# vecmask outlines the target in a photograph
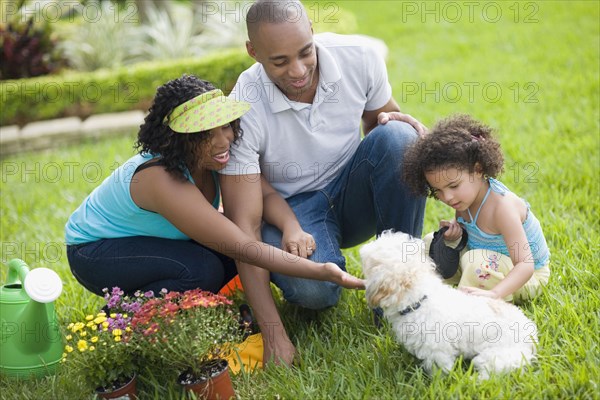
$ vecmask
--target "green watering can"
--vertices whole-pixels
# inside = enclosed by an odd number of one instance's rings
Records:
[[[37,268],[30,271],[26,263],[19,259],[11,259],[8,264],[9,270],[6,284],[0,287],[0,374],[8,376],[25,378],[32,377],[39,377],[54,373],[63,353],[63,347],[62,338],[56,316],[53,302],[60,294],[62,290],[62,282],[55,272],[46,268]]]

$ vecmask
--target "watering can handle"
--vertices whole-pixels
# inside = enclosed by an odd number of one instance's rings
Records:
[[[14,258],[16,259],[9,260],[8,265],[9,269],[7,277],[7,284],[24,283],[26,275],[29,273],[29,268],[27,264],[23,260]]]

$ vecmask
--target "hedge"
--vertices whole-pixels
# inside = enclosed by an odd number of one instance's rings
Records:
[[[141,109],[145,111],[150,105],[158,86],[185,73],[193,74],[212,82],[226,92],[230,91],[241,72],[253,64],[254,60],[249,57],[244,49],[237,49],[223,52],[200,59],[186,59],[167,62],[147,62],[110,70],[101,70],[84,73],[69,73],[27,79],[0,81],[0,125],[23,124],[33,121],[70,116],[86,117],[93,114]]]
[[[146,111],[150,105],[157,87],[186,73],[193,74],[210,81],[227,93],[231,90],[241,72],[253,64],[254,60],[247,55],[245,48],[223,51],[201,59],[180,59],[164,62],[146,62],[109,70],[100,70],[92,72],[66,72],[60,75],[52,75],[35,78],[0,81],[0,126],[16,124],[22,126],[29,122],[71,116],[85,118],[93,114],[124,111],[138,109]],[[308,10],[312,20],[315,33],[328,31],[347,34],[356,32],[356,17],[335,3],[328,3],[322,6],[311,5]]]

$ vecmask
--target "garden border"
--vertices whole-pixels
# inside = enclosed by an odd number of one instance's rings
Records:
[[[57,119],[32,122],[21,128],[17,125],[5,126],[0,127],[0,157],[27,151],[42,150],[55,147],[89,138],[97,138],[125,133],[129,130],[133,132],[138,130],[144,119],[145,113],[140,110],[135,110],[116,113],[109,113],[93,115],[83,121],[78,117],[69,117]]]

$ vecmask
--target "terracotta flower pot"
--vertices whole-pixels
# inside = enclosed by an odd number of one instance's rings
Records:
[[[99,398],[104,399],[137,399],[137,390],[136,386],[137,380],[137,375],[134,375],[129,381],[122,386],[113,390],[106,391],[104,388],[100,388],[96,389],[96,394]]]
[[[233,388],[229,371],[228,365],[226,360],[219,359],[210,361],[206,366],[205,370],[210,377],[207,379],[203,378],[195,380],[194,382],[188,383],[191,378],[189,372],[185,372],[179,376],[178,381],[187,390],[196,393],[203,399],[210,400],[224,400],[235,399],[235,393]]]

